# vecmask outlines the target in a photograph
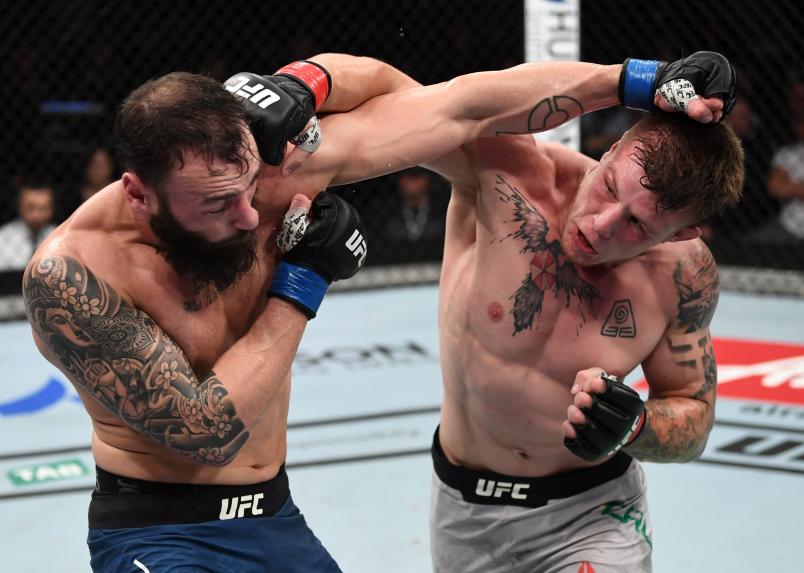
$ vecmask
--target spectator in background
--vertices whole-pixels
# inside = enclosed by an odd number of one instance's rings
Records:
[[[48,182],[30,180],[22,183],[19,187],[17,198],[17,218],[10,222],[0,227],[0,271],[24,269],[33,253],[40,244],[54,228],[52,224],[54,212],[54,189]]]
[[[611,146],[621,138],[625,132],[633,126],[640,118],[642,114],[640,112],[623,107],[602,110],[598,113],[585,115],[581,118],[583,138],[582,143],[583,153],[595,159],[600,159],[605,152],[609,150]]]
[[[770,227],[763,228],[763,233],[769,240],[790,241],[804,241],[804,111],[798,109],[794,114],[794,131],[796,138],[796,142],[781,148],[774,154],[768,179],[767,185],[770,196],[783,203],[776,224]]]
[[[388,264],[440,260],[443,250],[447,198],[448,192],[440,193],[434,177],[430,172],[419,166],[400,172],[396,178],[396,196],[388,217],[379,222],[374,236],[378,239],[377,244],[381,243],[388,246],[372,261]]]
[[[760,118],[755,113],[749,97],[741,97],[737,101],[731,113],[725,120],[733,129],[742,144],[745,155],[745,179],[743,195],[739,203],[725,211],[704,228],[704,239],[723,238],[728,241],[737,234],[739,239],[744,238],[745,233],[775,219],[779,209],[778,204],[768,195],[766,184],[773,146]]]
[[[101,145],[92,148],[81,174],[82,177],[79,189],[79,196],[80,204],[84,202],[96,193],[116,180],[116,165],[109,149]]]

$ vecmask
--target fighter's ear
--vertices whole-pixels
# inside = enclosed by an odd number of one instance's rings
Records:
[[[701,236],[702,230],[699,225],[693,225],[684,227],[675,233],[675,234],[666,240],[669,242],[674,242],[694,239]]]
[[[122,176],[121,180],[123,187],[124,196],[127,202],[135,211],[150,212],[153,206],[154,200],[154,195],[153,191],[149,189],[135,173],[126,171]]]
[[[617,148],[619,146],[620,140],[616,140],[611,146],[603,155],[601,158],[601,161],[613,153]]]

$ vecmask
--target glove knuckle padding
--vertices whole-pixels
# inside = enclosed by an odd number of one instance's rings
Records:
[[[296,109],[289,122],[289,137],[295,136],[303,129],[310,118],[315,112],[315,107],[313,97],[309,89],[302,84],[298,79],[289,76],[281,75],[272,76],[277,85],[282,88],[295,103]]]
[[[715,52],[699,51],[685,58],[664,65],[657,75],[656,84],[657,88],[672,80],[681,78],[690,81],[695,88],[696,93],[700,94],[707,98],[715,96],[721,96],[724,102],[723,113],[728,114],[734,106],[736,99],[736,75],[733,67],[723,55]]]
[[[326,192],[319,194],[313,202],[311,210],[312,221],[298,244],[285,255],[286,261],[313,269],[329,281],[349,278],[357,273],[364,259],[354,250],[349,248],[349,242],[356,232],[365,238],[365,231],[363,222],[356,209],[350,204],[336,195]]]
[[[587,423],[583,425],[573,424],[578,438],[565,440],[565,446],[576,455],[588,461],[595,461],[608,452],[625,438],[630,431],[634,419],[641,415],[645,405],[638,393],[620,382],[613,376],[605,375],[601,376],[607,386],[604,392],[592,396],[592,407],[582,409],[587,418]]]
[[[240,98],[244,105],[249,124],[262,160],[273,165],[280,165],[283,160],[287,141],[301,133],[316,110],[312,93],[299,79],[285,75],[265,76],[244,72],[234,76],[225,82],[226,88]],[[243,86],[243,82],[247,79],[248,83]]]

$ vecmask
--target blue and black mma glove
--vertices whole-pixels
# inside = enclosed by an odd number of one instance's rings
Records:
[[[279,297],[297,306],[309,319],[314,318],[329,286],[334,281],[350,278],[363,266],[367,252],[364,224],[357,210],[348,202],[330,192],[322,192],[313,200],[311,208],[312,222],[306,226],[307,213],[302,210],[287,215],[283,223],[283,228],[277,240],[281,250],[288,248],[278,266],[269,289],[269,295]]]
[[[723,97],[723,118],[733,109],[736,99],[736,74],[730,62],[721,54],[708,51],[700,51],[671,63],[652,60],[626,59],[622,66],[619,83],[619,99],[621,104],[629,108],[652,112],[660,111],[654,104],[655,93],[659,90],[672,107],[684,111],[688,100],[697,94],[707,98],[717,96]]]
[[[600,377],[606,384],[606,390],[598,394],[592,394],[592,407],[582,409],[588,420],[587,424],[581,425],[572,424],[577,436],[573,439],[565,438],[564,445],[577,456],[587,461],[596,461],[613,454],[636,439],[646,422],[647,411],[644,403],[637,392],[624,384],[615,376],[603,372]]]
[[[224,87],[242,100],[246,108],[250,128],[255,139],[262,160],[272,165],[280,165],[284,158],[286,142],[290,141],[312,152],[320,145],[320,131],[314,114],[320,109],[329,95],[332,84],[330,75],[325,68],[313,62],[299,61],[283,67],[273,75],[266,76],[245,72],[237,74],[224,81]],[[302,134],[311,119],[313,120],[310,128]]]

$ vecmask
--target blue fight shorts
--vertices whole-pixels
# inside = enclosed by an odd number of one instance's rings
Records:
[[[275,478],[259,484],[228,486],[161,483],[122,477],[96,467],[96,487],[90,504],[88,542],[92,571],[106,573],[241,573],[263,572],[280,573],[340,573],[340,568],[308,527],[304,518],[291,499],[284,465]]]

